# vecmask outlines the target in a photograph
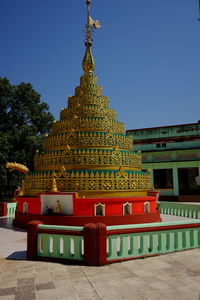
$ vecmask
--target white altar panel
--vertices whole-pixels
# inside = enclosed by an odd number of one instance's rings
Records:
[[[47,208],[52,208],[54,212],[57,202],[58,199],[60,203],[62,210],[62,214],[71,215],[73,215],[73,195],[63,194],[42,194],[40,195],[41,203],[41,213],[42,215],[46,214]]]

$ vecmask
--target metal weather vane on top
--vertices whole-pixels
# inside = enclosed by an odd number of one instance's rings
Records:
[[[85,26],[86,28],[85,38],[85,42],[86,50],[85,55],[82,62],[82,66],[84,71],[84,74],[87,76],[92,74],[94,70],[95,66],[95,62],[91,52],[91,48],[93,41],[92,36],[92,32],[93,30],[101,27],[100,23],[98,20],[94,21],[91,16],[90,13],[90,8],[91,0],[86,0],[87,10],[87,22]]]
[[[85,42],[89,42],[91,43],[93,42],[92,35],[92,31],[95,29],[97,29],[101,27],[101,25],[99,21],[98,20],[94,21],[90,14],[90,10],[91,0],[86,0],[87,10],[87,24],[85,25],[86,29],[86,31],[85,38],[86,36]]]

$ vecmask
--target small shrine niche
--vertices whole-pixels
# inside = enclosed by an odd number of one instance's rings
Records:
[[[127,201],[124,205],[123,203],[123,215],[131,215],[132,213],[132,204],[128,202]]]
[[[150,204],[147,200],[144,204],[144,213],[149,213],[150,211]]]
[[[28,203],[25,201],[23,204],[23,213],[28,213]]]
[[[105,204],[103,204],[99,202],[99,203],[94,205],[94,212],[95,216],[104,216],[105,214]]]

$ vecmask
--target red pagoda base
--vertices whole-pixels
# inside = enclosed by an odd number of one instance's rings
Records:
[[[32,214],[27,214],[16,212],[15,218],[13,224],[18,227],[26,228],[28,223],[35,220],[43,222],[44,224],[51,225],[75,226],[83,226],[88,223],[103,223],[107,226],[115,225],[136,224],[147,223],[158,222],[162,221],[159,210],[155,212],[147,213],[131,215],[121,216],[117,215],[109,216],[51,216]]]
[[[38,195],[38,197],[28,197],[20,196],[16,197],[17,203],[17,210],[15,216],[14,225],[19,227],[26,228],[28,223],[29,222],[35,220],[41,221],[45,224],[54,225],[77,226],[83,226],[88,223],[103,223],[108,226],[111,225],[119,225],[144,223],[161,222],[160,212],[157,208],[157,202],[158,192],[150,191],[149,196],[141,197],[131,197],[109,198],[78,198],[76,193],[43,193]],[[58,201],[61,209],[60,213],[56,212],[56,206]]]

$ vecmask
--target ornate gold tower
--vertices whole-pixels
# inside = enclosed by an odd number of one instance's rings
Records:
[[[45,137],[43,142],[44,152],[37,152],[35,159],[35,171],[27,174],[25,178],[25,194],[32,196],[36,195],[40,192],[48,192],[53,189],[63,192],[78,192],[80,197],[145,196],[150,188],[150,176],[149,172],[141,171],[141,154],[133,152],[132,139],[125,135],[124,124],[116,120],[116,111],[109,107],[109,98],[102,95],[102,87],[97,85],[97,78],[93,73],[95,66],[94,58],[91,53],[92,39],[91,32],[93,27],[96,28],[100,27],[99,21],[93,21],[90,15],[90,0],[86,1],[88,14],[87,18],[85,43],[86,49],[82,64],[84,74],[80,79],[80,84],[75,90],[75,95],[68,98],[68,107],[61,110],[60,117],[60,121],[56,121],[53,125],[51,134]]]

